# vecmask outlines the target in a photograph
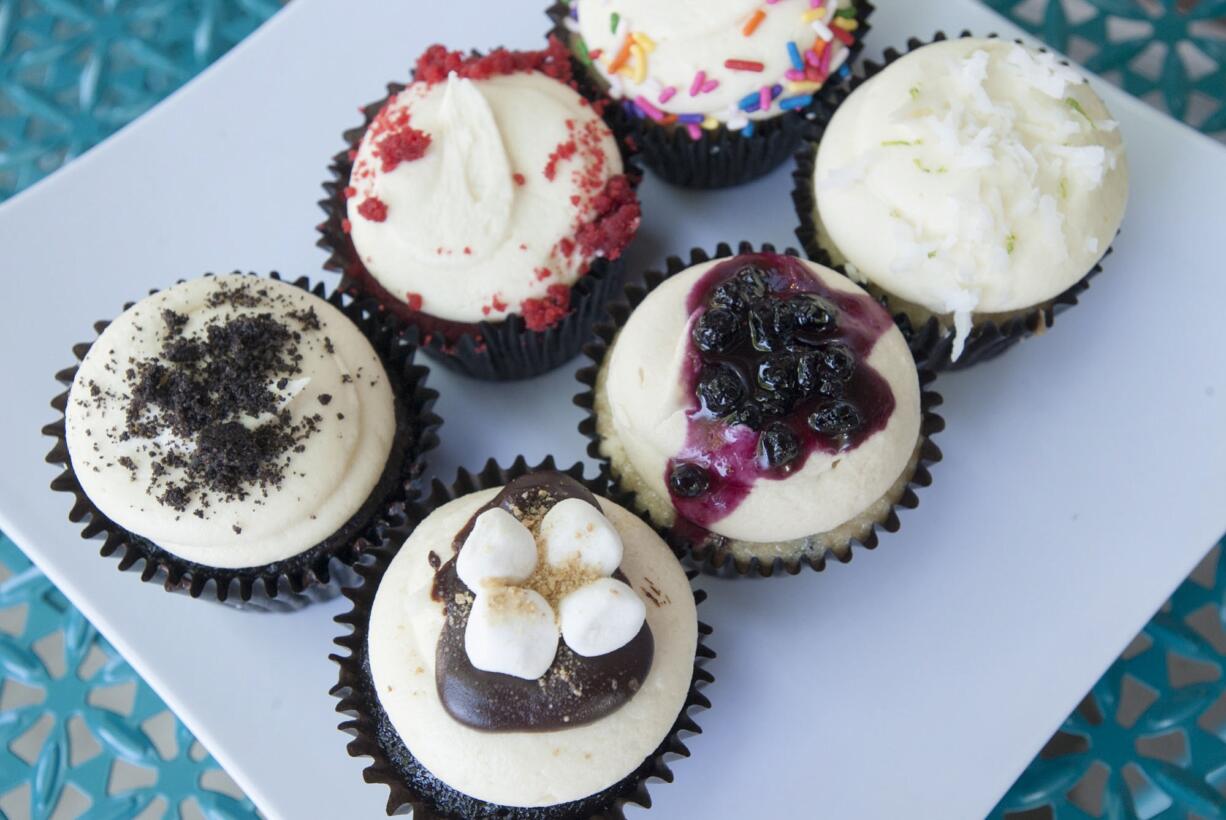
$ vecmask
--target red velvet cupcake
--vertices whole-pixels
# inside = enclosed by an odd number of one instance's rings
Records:
[[[509,379],[531,377],[564,363],[577,353],[605,299],[616,289],[622,252],[638,228],[641,213],[634,190],[639,178],[595,105],[577,91],[568,52],[553,40],[545,50],[465,55],[434,45],[418,59],[411,85],[390,85],[388,98],[365,108],[366,124],[345,134],[350,147],[334,160],[321,245],[333,252],[327,267],[343,273],[342,290],[371,295],[409,324],[424,349],[444,364],[481,379]]]

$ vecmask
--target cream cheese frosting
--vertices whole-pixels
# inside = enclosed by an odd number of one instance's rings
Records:
[[[862,514],[896,485],[913,459],[921,433],[920,385],[913,359],[901,332],[893,324],[874,344],[866,362],[882,376],[894,395],[895,407],[884,427],[854,448],[832,453],[814,452],[799,470],[782,479],[757,481],[739,506],[706,528],[727,538],[751,542],[785,542],[831,531]],[[603,387],[609,418],[599,422],[610,425],[619,449],[649,493],[664,499],[670,498],[666,478],[669,462],[682,451],[687,435],[687,412],[694,399],[685,393],[684,379],[692,316],[686,305],[691,291],[710,269],[726,260],[718,259],[689,268],[668,278],[637,306],[617,336],[604,364]],[[803,263],[831,291],[864,294],[863,290],[845,277],[812,263]]]
[[[828,0],[816,5],[808,0],[782,0],[766,4],[753,0],[574,0],[578,31],[590,60],[610,86],[611,96],[636,102],[641,113],[657,120],[662,113],[696,118],[705,128],[721,122],[733,128],[809,105],[813,93],[845,63],[857,24],[850,0]]]
[[[929,44],[901,57],[860,86],[835,113],[819,144],[813,183],[821,241],[855,275],[908,302],[951,319],[956,331],[955,360],[976,314],[999,314],[1029,308],[1054,298],[1084,276],[1106,251],[1121,223],[1128,194],[1128,171],[1120,132],[1101,99],[1081,75],[1049,54],[1000,39],[964,38]]]
[[[644,762],[667,736],[685,705],[692,679],[697,643],[697,623],[693,595],[683,570],[661,539],[639,517],[601,498],[601,510],[619,534],[625,548],[620,569],[630,586],[648,600],[646,620],[654,637],[654,654],[649,674],[633,698],[608,715],[588,724],[556,731],[482,731],[460,724],[443,708],[435,678],[436,649],[445,624],[444,605],[431,596],[438,559],[450,560],[452,541],[468,520],[500,491],[498,487],[464,496],[432,512],[415,530],[392,561],[377,590],[370,617],[368,644],[371,675],[381,704],[409,751],[437,778],[465,794],[490,803],[520,807],[548,806],[589,797],[622,780]]]
[[[358,149],[347,195],[348,224],[353,244],[365,268],[386,291],[415,310],[454,322],[502,321],[508,314],[524,312],[525,302],[551,298],[551,287],[572,285],[603,250],[585,249],[575,236],[599,215],[599,198],[609,180],[624,170],[613,135],[585,100],[567,85],[537,72],[523,71],[474,79],[452,75],[439,83],[416,82],[391,98],[368,129]]]
[[[259,566],[294,556],[331,536],[356,513],[374,489],[384,469],[395,432],[394,396],[379,358],[357,326],[332,305],[290,284],[256,277],[222,276],[193,279],[140,300],[106,327],[82,361],[71,387],[66,412],[66,439],[74,471],[87,496],[110,520],[181,558],[211,567],[232,568]],[[290,364],[259,388],[275,396],[275,410],[258,416],[238,415],[228,421],[257,437],[259,428],[279,419],[295,439],[264,466],[278,479],[215,491],[189,465],[201,452],[202,435],[188,439],[157,420],[169,418],[167,408],[148,405],[133,415],[134,384],[153,367],[165,367],[168,338],[195,344],[229,321],[264,317],[283,325],[293,338],[283,357]],[[152,428],[151,436],[131,432],[133,419]],[[238,388],[232,383],[212,392],[212,400]],[[252,454],[228,452],[221,461],[248,458]]]

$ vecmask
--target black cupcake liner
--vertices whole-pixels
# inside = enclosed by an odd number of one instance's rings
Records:
[[[918,362],[924,367],[935,372],[962,370],[1000,356],[1026,337],[1042,334],[1054,324],[1055,316],[1078,303],[1079,296],[1089,288],[1090,280],[1102,271],[1102,263],[1114,250],[1109,246],[1100,259],[1086,275],[1057,296],[1030,309],[998,315],[986,314],[975,317],[961,355],[957,361],[950,360],[955,338],[952,327],[942,325],[939,317],[926,310],[927,320],[916,323],[897,298],[871,282],[862,284],[893,314]],[[887,48],[882,62],[867,60],[854,72],[850,82],[833,93],[831,104],[820,110],[795,157],[792,198],[799,221],[795,232],[808,258],[846,274],[845,268],[834,263],[829,253],[820,243],[813,183],[818,145],[836,109],[859,87],[902,56],[926,45],[951,39],[939,30],[931,40],[908,39],[905,51]],[[964,30],[956,36],[963,38],[975,36],[972,32]]]
[[[104,557],[116,557],[120,571],[139,570],[141,581],[161,584],[167,590],[251,611],[295,611],[311,603],[336,597],[344,586],[356,580],[354,568],[371,548],[382,543],[388,528],[404,523],[404,506],[419,494],[427,453],[438,445],[437,431],[443,420],[432,409],[438,394],[425,386],[429,370],[414,363],[416,348],[397,335],[396,325],[381,315],[371,300],[357,301],[336,292],[326,297],[323,283],[313,284],[304,276],[290,283],[336,306],[359,327],[379,355],[394,391],[397,425],[385,470],[365,503],[335,534],[297,555],[262,566],[234,569],[209,567],[180,558],[109,519],[86,495],[72,465],[65,436],[65,416],[70,389],[79,364],[63,370],[55,375],[67,388],[50,403],[61,417],[41,430],[56,441],[45,461],[64,468],[51,484],[53,490],[72,494],[75,500],[68,517],[74,523],[85,521],[82,538],[105,537],[99,553]],[[72,347],[78,362],[82,361],[94,342],[83,342]],[[110,324],[110,320],[95,323],[95,331],[100,334]],[[282,280],[275,272],[270,278]]]
[[[589,67],[580,63],[577,69],[608,103],[609,119],[616,131],[634,144],[641,152],[644,164],[668,183],[682,187],[704,189],[718,189],[744,184],[765,175],[788,160],[799,146],[830,95],[846,81],[833,76],[813,94],[814,102],[807,108],[784,112],[772,118],[754,121],[754,133],[748,137],[721,124],[718,128],[704,131],[701,139],[693,140],[684,129],[635,116],[604,94],[605,83]],[[844,65],[850,69],[862,50],[864,39],[872,26],[868,21],[875,8],[869,0],[852,0],[859,26]],[[563,1],[548,8],[546,13],[555,26],[551,33],[569,45],[576,35],[564,26],[570,7]]]
[[[945,429],[945,421],[933,411],[944,401],[938,393],[926,389],[936,378],[936,374],[923,367],[919,369],[922,415],[917,464],[900,497],[861,539],[852,539],[844,555],[828,549],[819,555],[807,555],[788,560],[778,557],[767,563],[755,557],[746,562],[737,562],[729,547],[733,540],[709,531],[698,542],[656,521],[634,501],[632,507],[654,526],[681,558],[706,573],[727,577],[795,575],[806,565],[817,571],[824,570],[829,554],[841,563],[848,563],[854,556],[854,546],[872,550],[878,545],[878,529],[893,533],[901,527],[897,509],[915,509],[920,502],[915,489],[931,485],[930,467],[942,459],[941,451],[930,438]],[[688,261],[676,256],[667,258],[664,272],[650,271],[645,274],[643,284],[626,286],[622,299],[610,303],[606,320],[596,325],[594,337],[583,350],[592,363],[577,371],[576,378],[586,389],[574,398],[575,404],[588,412],[580,424],[579,431],[589,439],[588,455],[599,462],[611,483],[632,500],[635,494],[623,487],[613,471],[610,459],[602,453],[595,406],[595,390],[599,371],[616,335],[646,296],[670,277],[690,267],[707,261],[741,254],[778,252],[772,244],[764,243],[759,247],[742,240],[734,251],[728,243],[720,243],[712,254],[698,248],[691,250]],[[799,258],[796,249],[788,248],[781,253]]]
[[[401,83],[388,83],[386,96],[361,108],[364,123],[341,134],[347,147],[334,156],[329,167],[331,179],[322,184],[327,197],[319,202],[326,219],[316,227],[320,236],[316,244],[330,254],[323,267],[343,275],[338,289],[353,296],[373,296],[387,312],[395,313],[407,326],[408,339],[434,360],[451,370],[481,380],[506,381],[530,378],[560,367],[578,355],[605,303],[620,287],[624,269],[623,259],[596,258],[570,288],[570,312],[557,324],[544,331],[528,330],[521,315],[511,314],[502,322],[457,323],[414,312],[385,290],[366,269],[343,225],[348,211],[344,192],[349,183],[353,162],[351,158],[373,120],[390,98],[407,87]],[[642,179],[635,152],[626,140],[617,138],[624,174],[636,190]],[[572,57],[575,90],[591,101],[595,94]],[[455,338],[450,341],[438,327],[447,327]],[[603,116],[612,130],[617,133],[607,115]]]
[[[365,782],[385,784],[390,792],[386,809],[390,816],[411,807],[414,817],[445,818],[509,818],[513,820],[559,820],[588,817],[615,820],[624,817],[623,807],[628,804],[651,807],[647,784],[652,778],[671,783],[673,775],[666,761],[677,756],[690,756],[682,738],[702,732],[688,712],[711,707],[709,700],[698,690],[715,679],[701,666],[716,655],[703,642],[712,629],[699,621],[694,672],[687,698],[671,730],[656,750],[629,776],[599,793],[577,801],[547,807],[523,808],[494,805],[465,795],[433,776],[409,751],[388,718],[375,691],[369,666],[368,645],[369,614],[381,579],[405,539],[432,511],[458,497],[499,486],[528,473],[558,469],[552,456],[533,467],[521,455],[506,469],[492,459],[476,474],[461,469],[450,487],[435,479],[427,496],[412,501],[406,508],[407,523],[388,533],[392,540],[371,551],[372,562],[356,568],[361,584],[343,591],[354,607],[334,621],[351,628],[351,632],[333,640],[344,651],[330,656],[339,666],[339,680],[330,692],[340,699],[335,710],[349,718],[338,727],[355,738],[346,745],[350,756],[373,759],[363,772]],[[598,495],[633,510],[628,497],[612,488],[603,472],[592,478],[585,477],[581,463],[562,471]],[[696,605],[707,598],[703,590],[694,590]]]

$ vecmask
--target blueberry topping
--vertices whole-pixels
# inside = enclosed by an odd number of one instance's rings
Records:
[[[759,405],[747,402],[730,414],[726,419],[726,423],[731,426],[738,425],[743,425],[753,429],[759,429],[763,421],[763,411]]]
[[[746,388],[744,382],[731,365],[714,365],[705,369],[697,386],[696,394],[708,411],[716,415],[722,416],[736,409],[746,397]]]
[[[839,344],[830,344],[822,347],[817,353],[823,374],[828,377],[844,382],[850,380],[855,371],[856,363],[855,358],[850,350],[846,346]]]
[[[758,383],[763,389],[789,398],[794,395],[797,385],[797,364],[793,357],[786,355],[777,355],[766,359],[759,364],[757,376]]]
[[[777,468],[786,466],[800,455],[801,449],[801,442],[797,435],[784,424],[778,423],[769,426],[760,433],[758,445],[758,455],[768,466]]]
[[[751,345],[756,350],[762,352],[771,352],[780,347],[774,332],[774,318],[773,311],[769,305],[756,305],[748,312],[748,321]]]
[[[696,346],[702,352],[721,352],[730,349],[736,342],[741,324],[735,313],[725,308],[713,308],[704,312],[695,324],[692,334]]]
[[[685,498],[693,498],[701,495],[709,489],[710,483],[710,476],[706,469],[693,463],[680,463],[673,468],[669,477],[669,484],[671,492],[677,496]]]
[[[831,368],[825,367],[825,357],[816,353],[807,353],[797,359],[797,385],[799,393],[804,397],[821,396],[828,398],[841,398],[845,391],[845,382],[833,373]]]
[[[768,291],[767,279],[764,272],[753,266],[745,266],[732,277],[715,288],[711,297],[711,303],[716,306],[725,308],[742,313],[752,303],[765,297]]]
[[[832,437],[845,435],[858,429],[863,423],[863,418],[858,408],[852,403],[841,400],[833,400],[821,404],[809,417],[808,422],[811,429],[820,434]]]
[[[837,308],[832,304],[818,295],[809,293],[803,293],[792,296],[786,302],[792,314],[795,329],[809,333],[819,333],[833,329],[836,324]]]

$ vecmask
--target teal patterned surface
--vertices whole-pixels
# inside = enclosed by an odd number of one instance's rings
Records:
[[[49,818],[58,808],[68,817],[125,818],[161,807],[165,816],[204,816],[211,819],[256,817],[251,802],[227,795],[210,781],[217,767],[172,715],[169,748],[156,744],[148,727],[167,707],[8,539],[0,537],[0,704],[17,703],[0,709],[0,816]],[[1222,677],[1226,634],[1226,564],[1213,553],[1205,577],[1192,577],[1104,677],[994,811],[993,818],[1226,818],[1226,686]],[[135,118],[225,52],[280,7],[273,0],[0,0],[0,200],[28,186]],[[984,0],[1048,43],[1208,133],[1226,133],[1226,3],[1222,0]],[[126,685],[135,689],[129,709],[95,705],[96,692]],[[152,772],[140,785],[116,791],[107,785],[120,765]],[[53,635],[63,636],[59,663],[44,663],[44,644]],[[92,741],[84,755],[75,746],[81,726]]]
[[[26,801],[20,793],[0,803],[17,817],[49,818],[73,790],[90,801],[83,814],[69,813],[90,820],[135,818],[157,801],[169,811],[164,816],[181,816],[189,800],[200,815],[211,820],[233,820],[256,817],[253,804],[207,787],[206,774],[219,768],[208,755],[193,755],[194,739],[138,675],[9,539],[0,534],[0,563],[5,577],[0,583],[0,610],[10,631],[0,633],[0,671],[5,679],[0,701],[6,705],[0,713],[0,798],[28,786]],[[118,762],[152,773],[152,783],[117,790],[109,789]],[[98,704],[97,693],[126,685],[133,689],[130,709]],[[150,721],[165,713],[172,722],[173,741],[160,749],[151,732]],[[44,734],[41,744],[28,742]]]
[[[281,6],[273,0],[0,0],[0,200],[30,185],[122,127],[187,81],[242,39]]]
[[[1028,0],[983,0],[988,5],[1061,52],[1069,54],[1091,70],[1107,77],[1134,95],[1162,105],[1167,112],[1209,134],[1221,137],[1226,130],[1226,0],[1053,0],[1041,4]],[[1194,96],[1202,103],[1194,113]]]

